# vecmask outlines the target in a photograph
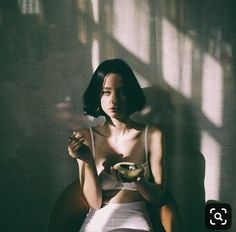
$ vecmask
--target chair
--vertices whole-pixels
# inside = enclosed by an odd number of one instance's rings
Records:
[[[52,212],[49,225],[49,232],[78,232],[84,220],[89,209],[88,205],[83,196],[79,181],[75,181],[68,186],[62,193],[56,203]],[[165,205],[160,208],[159,207],[148,204],[148,209],[153,227],[155,232],[181,232],[180,227],[179,219],[176,204],[174,203],[172,195],[168,194],[167,200]]]
[[[78,232],[78,231],[82,224],[84,220],[89,209],[89,208],[82,194],[82,190],[81,190],[79,181],[75,181],[68,186],[66,188],[62,193],[56,202],[52,212],[49,224],[49,232]]]

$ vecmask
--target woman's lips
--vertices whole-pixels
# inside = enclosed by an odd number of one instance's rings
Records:
[[[121,109],[118,107],[113,107],[109,108],[111,111],[119,111]]]

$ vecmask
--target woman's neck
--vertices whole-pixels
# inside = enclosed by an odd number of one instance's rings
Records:
[[[121,120],[115,119],[116,118],[109,119],[107,120],[106,125],[107,129],[109,130],[111,134],[116,135],[123,135],[129,131],[132,127],[133,121],[129,118],[128,117]]]

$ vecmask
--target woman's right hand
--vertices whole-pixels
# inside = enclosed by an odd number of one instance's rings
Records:
[[[74,131],[72,136],[69,137],[68,146],[68,150],[69,154],[72,158],[76,158],[88,163],[89,162],[94,161],[94,159],[91,151],[89,147],[85,144],[85,140],[83,136],[80,132],[76,131]]]

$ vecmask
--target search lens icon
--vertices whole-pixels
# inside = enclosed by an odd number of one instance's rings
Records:
[[[232,210],[230,205],[226,203],[215,202],[213,203],[207,203],[205,207],[205,224],[207,229],[212,230],[217,230],[224,231],[231,228],[232,222]]]
[[[217,220],[223,221],[223,219],[221,213],[217,212],[214,214],[214,218]]]

